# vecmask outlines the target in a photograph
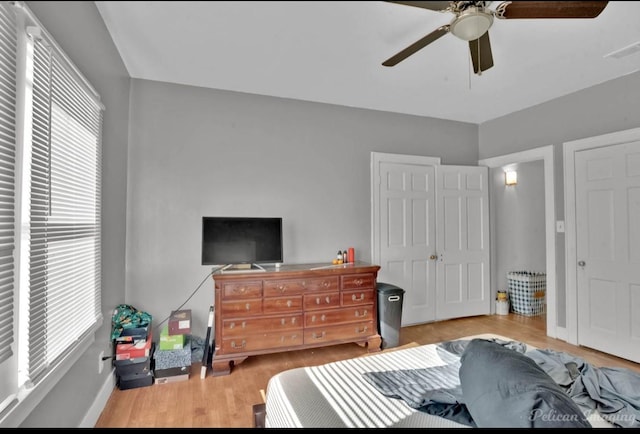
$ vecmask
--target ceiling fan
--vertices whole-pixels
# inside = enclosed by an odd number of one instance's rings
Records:
[[[562,18],[566,19],[581,18],[596,18],[604,9],[609,1],[505,1],[500,3],[493,9],[489,9],[490,1],[389,1],[389,2],[441,12],[451,13],[455,15],[451,22],[438,28],[383,62],[382,65],[390,67],[395,65],[446,34],[450,33],[463,40],[468,41],[474,72],[479,75],[484,71],[494,66],[488,29],[492,26],[494,19],[543,19]]]

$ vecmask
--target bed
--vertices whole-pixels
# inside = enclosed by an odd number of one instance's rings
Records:
[[[536,348],[500,335],[484,334],[461,338],[453,341],[388,350],[383,352],[315,366],[291,369],[277,374],[270,379],[265,392],[264,428],[460,428],[480,426],[513,426],[503,416],[508,417],[518,411],[525,411],[522,405],[543,401],[548,402],[545,415],[551,414],[563,407],[568,415],[578,407],[579,413],[570,417],[588,421],[586,427],[640,426],[640,416],[637,404],[640,397],[632,396],[620,406],[624,411],[608,415],[608,421],[603,418],[593,402],[580,395],[578,401],[564,392],[559,396],[557,392],[549,399],[550,388],[568,386],[564,384],[543,385],[547,378],[557,373],[551,371],[542,378],[537,371],[529,369],[529,373],[513,375],[510,359],[512,353],[518,353],[515,365],[519,363],[543,365],[553,371],[555,359],[545,359],[547,353],[541,352],[542,360],[536,360],[529,355],[537,353]],[[483,353],[473,353],[464,358],[465,350],[470,352],[470,342],[483,344],[487,342],[496,344],[509,353],[496,355],[492,353],[483,361]],[[560,421],[549,419],[544,426],[586,426],[573,424],[577,419]],[[510,387],[521,395],[504,400],[498,388]],[[486,381],[508,382],[521,377],[520,384],[499,384],[494,394]],[[540,382],[541,386],[536,388],[535,396],[520,393],[522,388],[532,389],[526,385]],[[632,389],[640,385],[640,375],[631,379]],[[623,421],[618,424],[610,423],[616,415]],[[423,399],[428,405],[420,406],[417,399]],[[475,417],[470,417],[469,410],[473,408]],[[490,419],[481,420],[485,415],[492,415]],[[583,369],[578,358],[577,367]],[[531,406],[525,408],[532,415]],[[539,390],[544,390],[542,399]]]

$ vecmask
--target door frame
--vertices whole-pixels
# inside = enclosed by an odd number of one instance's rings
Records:
[[[616,132],[567,142],[563,143],[563,149],[565,197],[565,213],[566,271],[566,316],[567,342],[578,346],[578,310],[577,287],[577,233],[576,222],[575,153],[584,150],[631,142],[640,140],[640,127]]]
[[[376,152],[371,152],[371,226],[371,257],[373,263],[380,263],[380,253],[381,249],[380,242],[380,205],[379,201],[380,189],[380,163],[388,163],[413,164],[428,166],[435,166],[440,164],[441,159],[438,157],[432,157],[402,154],[396,154]]]
[[[553,338],[561,338],[562,330],[557,325],[557,284],[556,261],[555,206],[554,159],[553,144],[532,149],[479,160],[478,164],[491,168],[498,168],[520,163],[542,160],[544,168],[545,218],[546,273],[546,335]],[[491,263],[495,265],[495,249],[493,233],[491,239]],[[496,276],[492,274],[491,283],[494,287]],[[489,220],[493,224],[493,218],[490,213]],[[491,187],[489,193],[491,202]],[[492,305],[492,313],[494,308]]]

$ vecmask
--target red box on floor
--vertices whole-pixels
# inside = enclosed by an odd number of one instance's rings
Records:
[[[152,349],[153,347],[152,334],[150,329],[146,340],[132,343],[120,343],[116,344],[116,360],[126,360],[147,357],[151,357],[153,353]]]
[[[169,325],[168,335],[178,335],[191,334],[191,309],[184,310],[172,311],[169,320]]]

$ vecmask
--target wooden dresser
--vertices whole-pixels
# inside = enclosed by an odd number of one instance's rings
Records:
[[[233,366],[241,363],[249,356],[354,342],[367,347],[369,352],[381,351],[381,338],[377,329],[377,297],[376,282],[379,266],[360,262],[332,266],[325,264],[298,264],[267,267],[266,271],[252,272],[217,273],[213,275],[215,287],[215,350],[212,363],[213,376],[228,375]]]

